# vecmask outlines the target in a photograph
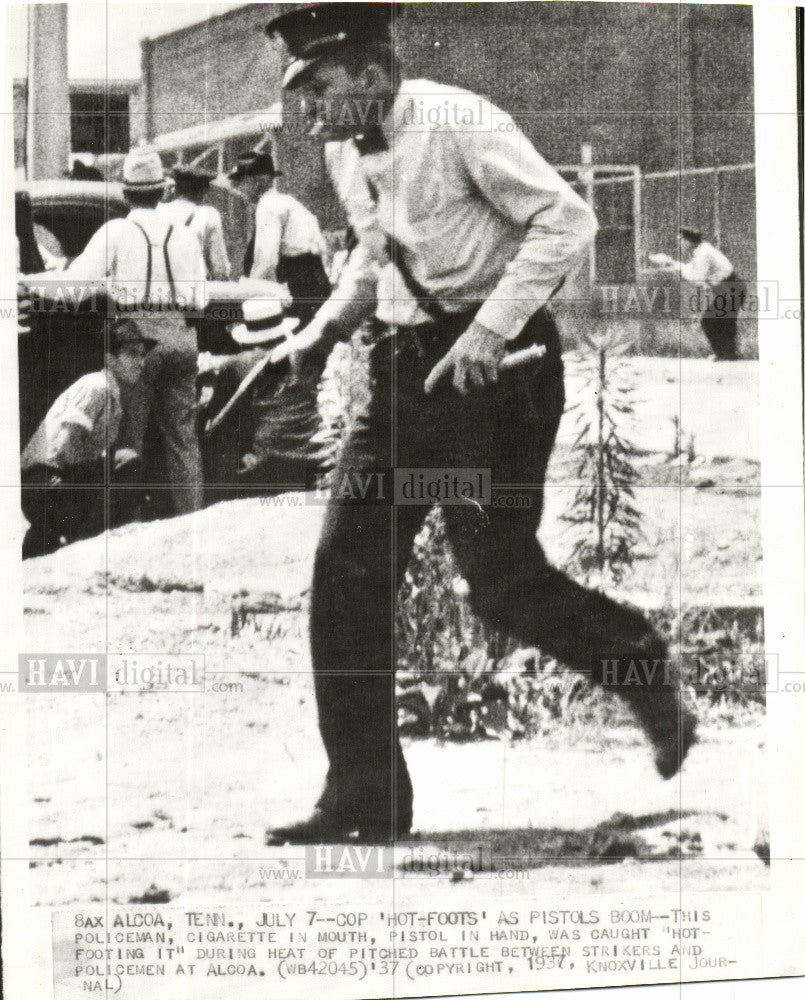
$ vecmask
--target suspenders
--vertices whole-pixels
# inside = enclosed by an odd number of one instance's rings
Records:
[[[150,304],[150,298],[152,278],[152,245],[149,237],[143,226],[135,220],[131,220],[135,226],[139,229],[146,241],[147,253],[147,260],[146,281],[144,299],[144,304]],[[165,239],[161,247],[168,281],[170,286],[172,307],[176,309],[177,302],[175,285],[167,247],[173,231],[173,225],[169,225]]]

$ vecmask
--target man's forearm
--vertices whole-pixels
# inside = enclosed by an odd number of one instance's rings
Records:
[[[323,336],[337,334],[333,339],[345,339],[365,321],[373,315],[377,304],[377,285],[378,271],[377,262],[371,259],[367,250],[359,245],[353,251],[345,266],[338,284],[312,320],[310,325],[320,329]]]
[[[47,455],[47,464],[55,468],[62,468],[66,464],[67,456],[73,453],[82,446],[84,441],[88,436],[86,429],[75,424],[68,424],[60,426],[56,435],[49,444]]]
[[[211,275],[214,279],[226,281],[230,280],[231,268],[222,232],[213,228],[208,239],[208,267]]]
[[[319,330],[323,339],[334,342],[348,339],[353,332],[375,313],[375,301],[355,300],[347,302],[343,300],[335,300],[331,298],[326,301],[308,326]]]
[[[507,267],[498,285],[481,308],[476,317],[477,322],[506,339],[515,338],[531,315],[547,303],[566,277],[578,267],[594,238],[597,226],[594,216],[583,203],[572,203],[557,210],[555,219],[538,217],[532,220],[519,251]]]

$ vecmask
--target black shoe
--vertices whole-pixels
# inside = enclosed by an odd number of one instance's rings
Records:
[[[697,741],[696,729],[697,719],[693,712],[682,704],[678,709],[677,715],[663,731],[649,734],[653,744],[655,765],[662,778],[668,780],[678,773],[690,749]]]
[[[393,831],[389,825],[372,820],[357,822],[316,809],[308,820],[266,831],[265,842],[267,846],[275,846],[313,844],[366,844],[387,845],[399,840],[410,839],[410,827],[399,826]]]
[[[655,767],[663,779],[668,780],[679,771],[690,749],[697,741],[697,718],[693,711],[687,707],[677,691],[658,689],[654,691],[643,691],[637,696],[628,699],[639,723],[653,747]]]
[[[647,662],[664,663],[663,673],[656,673],[647,687],[622,686],[616,691],[630,706],[638,722],[652,745],[656,769],[663,779],[668,780],[678,773],[690,749],[697,741],[697,717],[686,694],[680,673],[678,649],[670,650],[664,641],[658,639],[646,644],[640,655],[647,658]]]

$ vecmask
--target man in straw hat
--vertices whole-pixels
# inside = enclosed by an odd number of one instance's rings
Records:
[[[256,204],[254,237],[243,269],[249,277],[285,283],[293,300],[290,312],[306,325],[332,290],[324,266],[326,247],[317,218],[292,195],[276,190],[275,180],[282,175],[269,152],[254,150],[239,159],[229,178],[247,198]]]
[[[396,591],[432,496],[442,505],[446,531],[476,613],[493,630],[502,631],[609,686],[628,701],[654,749],[656,767],[665,779],[677,772],[694,737],[695,719],[681,703],[679,686],[661,670],[643,687],[618,685],[632,660],[666,661],[667,645],[642,614],[583,587],[549,564],[537,540],[546,470],[564,404],[560,338],[547,304],[587,251],[597,227],[589,207],[539,155],[511,118],[476,95],[429,81],[403,79],[391,43],[400,3],[325,3],[293,9],[269,23],[267,31],[281,35],[292,57],[283,85],[302,92],[316,132],[324,141],[327,166],[359,241],[331,298],[292,343],[275,350],[274,357],[318,348],[348,334],[373,314],[372,393],[344,446],[315,561],[309,621],[320,729],[330,764],[323,792],[310,818],[269,832],[267,843],[388,842],[410,833],[414,794],[396,729],[394,669]],[[451,473],[485,470],[497,490],[515,489],[528,503],[495,503],[491,492],[450,494]],[[436,469],[419,504],[402,495],[389,505],[388,467],[415,474]],[[379,486],[361,503],[338,485],[368,481]],[[524,351],[529,365],[512,368],[505,356]]]
[[[200,355],[199,366],[203,381],[210,371],[215,375],[214,391],[206,412],[208,417],[206,449],[209,456],[210,482],[238,483],[250,492],[270,488],[301,489],[319,465],[319,455],[313,439],[320,426],[316,394],[324,363],[310,357],[300,373],[292,374],[288,362],[277,365],[271,364],[270,352],[297,328],[300,320],[285,313],[281,303],[274,299],[250,299],[243,302],[243,322],[234,325],[230,334],[244,349],[240,354],[227,356]]]
[[[156,209],[164,192],[165,180],[158,152],[148,148],[135,148],[127,156],[123,165],[123,193],[131,208],[126,218],[110,220],[94,234],[83,253],[72,262],[66,275],[77,280],[108,279],[111,296],[116,300],[118,309],[139,325],[144,337],[156,341],[157,346],[149,355],[142,378],[130,389],[126,416],[121,433],[132,449],[141,455],[150,413],[155,413],[164,447],[175,513],[185,513],[198,509],[203,502],[202,473],[196,418],[197,335],[185,322],[184,312],[203,310],[205,302],[205,262],[198,239],[189,228],[169,221]]]

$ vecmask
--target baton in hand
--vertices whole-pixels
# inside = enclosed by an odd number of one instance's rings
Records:
[[[205,435],[209,435],[225,418],[239,400],[271,361],[271,355],[269,354],[254,365],[245,377],[231,397],[214,418],[208,421],[205,428]]]
[[[503,371],[507,371],[523,365],[533,361],[540,360],[545,356],[547,349],[544,345],[536,344],[531,346],[504,356],[499,366],[499,370]]]

